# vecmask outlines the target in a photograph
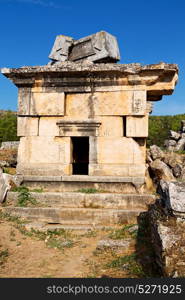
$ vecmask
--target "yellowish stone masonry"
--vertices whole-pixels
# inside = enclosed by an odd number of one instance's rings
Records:
[[[18,153],[18,159],[17,174],[23,176],[69,176],[76,175],[99,176],[128,178],[140,178],[144,180],[145,176],[145,165],[146,139],[148,135],[148,116],[151,110],[152,101],[161,100],[162,96],[172,94],[178,77],[178,70],[177,65],[164,63],[142,66],[138,64],[131,64],[125,65],[113,63],[77,63],[68,61],[41,67],[24,67],[17,69],[4,69],[0,71],[18,87],[18,136],[20,136],[20,143]]]

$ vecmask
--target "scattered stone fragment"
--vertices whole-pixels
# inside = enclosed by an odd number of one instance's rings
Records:
[[[175,140],[179,140],[181,136],[180,133],[176,132],[172,130],[170,130],[170,138],[174,139]]]
[[[173,175],[178,178],[179,177],[181,176],[182,168],[182,166],[178,164],[176,164],[174,168],[172,168]]]
[[[185,213],[185,183],[183,182],[169,182],[161,180],[160,183],[161,198],[163,201],[163,202],[168,209],[172,210],[174,215],[180,215],[177,213]]]
[[[154,180],[158,181],[162,179],[168,181],[175,180],[174,176],[173,176],[172,172],[168,166],[162,161],[158,159],[157,159],[151,163],[150,166],[151,169],[154,177]]]
[[[175,146],[175,151],[183,151],[185,148],[185,138],[181,138],[177,143],[176,148]]]
[[[181,123],[181,132],[184,133],[185,131],[185,120],[182,120]]]
[[[4,173],[3,172],[1,168],[0,169],[0,203],[4,201],[6,197],[6,193],[7,195],[8,189],[9,191],[11,187],[9,178],[11,178],[8,176],[12,176]]]
[[[153,146],[150,146],[150,153],[153,160],[162,158],[164,155],[163,151],[160,149],[161,148],[155,145],[151,145]]]
[[[119,253],[129,253],[129,251],[132,251],[135,245],[135,243],[134,239],[130,238],[125,238],[127,239],[112,240],[114,239],[104,239],[99,241],[97,245],[96,250],[100,251],[108,249],[110,250],[114,250],[114,252]]]

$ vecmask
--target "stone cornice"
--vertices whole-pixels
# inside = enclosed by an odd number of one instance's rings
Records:
[[[8,78],[13,81],[14,84],[19,87],[28,87],[35,88],[39,87],[46,88],[61,88],[65,92],[77,92],[102,91],[132,89],[147,90],[147,100],[153,101],[161,99],[162,95],[167,95],[172,94],[178,78],[178,66],[175,64],[169,64],[163,63],[147,65],[141,66],[143,65],[137,63],[133,64],[128,64],[102,63],[98,64],[90,63],[76,63],[67,61],[69,62],[56,63],[51,65],[15,68],[11,69],[5,68],[1,68],[1,73]]]

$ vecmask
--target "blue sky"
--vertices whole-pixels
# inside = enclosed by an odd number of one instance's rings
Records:
[[[56,35],[61,34],[67,35],[77,39],[99,31],[104,30],[116,35],[118,40],[121,54],[121,63],[129,63],[136,62],[144,64],[151,64],[163,61],[169,63],[177,63],[180,69],[179,76],[179,81],[174,93],[170,96],[164,96],[162,101],[155,102],[153,114],[158,115],[185,113],[185,0],[134,0],[130,1],[118,0],[92,0],[94,1],[83,0],[0,0],[0,67],[18,67],[28,65],[43,65],[49,62],[48,56],[56,36]],[[0,75],[0,109],[9,109],[16,110],[17,102],[17,88],[7,79],[2,75]]]

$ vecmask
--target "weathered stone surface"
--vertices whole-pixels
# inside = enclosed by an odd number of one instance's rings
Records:
[[[39,124],[39,135],[42,136],[59,136],[59,128],[57,124],[61,119],[61,117],[53,117],[49,116],[51,117],[40,117]]]
[[[150,145],[150,154],[153,160],[157,159],[161,159],[164,155],[163,151],[157,146],[156,145],[152,145],[151,147]]]
[[[185,183],[183,182],[169,182],[161,180],[160,183],[160,187],[159,191],[161,192],[162,199],[164,203],[167,208],[172,210],[174,214],[179,213],[177,212],[184,213],[185,213]]]
[[[17,134],[19,137],[24,136],[37,136],[39,133],[39,118],[33,117],[35,118],[29,117],[18,117],[17,122]]]
[[[145,158],[148,118],[147,101],[160,100],[162,95],[172,93],[177,80],[178,69],[176,65],[169,65],[162,63],[154,65],[142,66],[140,64],[120,65],[113,63],[100,63],[84,62],[84,53],[79,53],[78,50],[91,42],[93,47],[98,44],[101,53],[100,41],[98,35],[75,42],[69,48],[69,57],[77,62],[66,61],[58,62],[41,67],[25,67],[17,69],[3,69],[2,73],[13,81],[19,89],[19,118],[33,118],[27,128],[25,124],[19,126],[20,131],[24,129],[25,133],[21,131],[21,139],[18,157],[17,173],[21,175],[45,175],[58,176],[63,175],[72,176],[76,173],[75,168],[81,161],[76,163],[75,159],[78,151],[74,146],[74,141],[73,137],[80,138],[79,143],[85,141],[87,147],[84,147],[85,169],[84,175],[91,176],[122,177],[129,178],[129,184],[132,190],[141,190],[144,182],[140,183],[133,182],[136,178],[145,179]],[[103,46],[107,43],[106,34],[101,33],[101,41],[105,39]],[[65,37],[57,40],[58,44],[67,42]],[[90,48],[88,45],[85,49],[87,57]],[[97,62],[105,59],[99,56]],[[63,43],[58,51],[63,51]],[[90,182],[94,187],[98,183]],[[81,140],[84,136],[89,138]],[[82,172],[79,167],[78,172]]]
[[[174,152],[166,152],[163,158],[164,163],[165,163],[171,168],[176,168],[174,167],[178,164],[179,165],[183,165],[184,163],[185,157],[182,155],[178,154]]]
[[[88,208],[59,208],[37,207],[4,207],[3,210],[4,212],[14,216],[18,216],[26,219],[35,221],[39,222],[52,223],[56,224],[57,223],[65,225],[71,225],[71,222],[76,225],[92,225],[90,226],[103,225],[121,224],[130,223],[135,223],[139,214],[142,210],[129,210],[107,209],[107,210]]]
[[[118,116],[131,115],[134,113],[132,112],[133,92],[131,91],[118,91],[116,92],[105,92],[90,94],[92,93],[67,94],[66,99],[66,115],[72,117],[76,119],[83,119],[88,117],[91,118],[95,116]],[[143,115],[145,114],[144,103],[139,112],[137,109],[137,114]],[[141,101],[146,103],[146,99],[141,99]]]
[[[155,204],[151,205],[149,210],[147,214],[148,216],[149,224],[151,235],[151,240],[155,254],[155,261],[159,270],[160,270],[162,276],[169,277],[185,277],[185,263],[184,265],[185,258],[184,254],[185,246],[185,223],[182,218],[180,223],[177,218],[171,216],[170,211],[164,210],[164,206],[163,201],[159,200]]]
[[[34,67],[25,67],[17,69],[12,69],[4,68],[0,70],[5,76],[9,78],[19,87],[22,94],[19,98],[23,100],[25,98],[25,103],[28,107],[30,98],[29,91],[30,87],[38,86],[43,87],[53,87],[51,78],[55,79],[55,85],[61,87],[60,92],[91,92],[93,87],[94,91],[117,91],[129,89],[135,90],[136,85],[139,85],[141,89],[147,91],[147,100],[161,100],[161,96],[165,94],[171,94],[173,91],[178,78],[178,67],[174,64],[166,64],[162,63],[153,65],[142,66],[139,64],[130,64],[126,65],[116,64],[93,64],[93,65],[70,62],[62,62],[58,64]],[[130,76],[137,77],[137,84],[135,79],[131,80]],[[39,74],[41,79],[38,82],[38,76],[35,74]],[[167,82],[165,78],[169,78]],[[150,71],[150,77],[148,74]],[[24,83],[24,89],[22,87]],[[151,80],[151,75],[152,77],[152,83]]]
[[[173,140],[165,140],[164,143],[164,148],[165,146],[167,150],[170,151],[174,151],[175,149],[175,147],[177,143],[177,141]]]
[[[13,178],[14,177],[8,174],[3,173],[2,169],[0,167],[0,203],[4,201],[6,197],[6,195],[8,191],[11,187],[10,182]]]
[[[118,253],[122,253],[126,251],[127,251],[127,254],[131,248],[133,251],[133,249],[135,245],[135,241],[131,238],[127,238],[118,240],[114,240],[109,238],[105,238],[105,239],[100,240],[97,245],[96,250],[100,250],[100,251],[108,249],[114,250],[115,253],[115,250],[118,255]]]
[[[126,136],[129,137],[147,137],[148,135],[148,116],[141,117],[131,116],[127,116],[126,119]]]
[[[102,31],[97,33],[80,39],[76,41],[73,38],[61,35],[57,36],[49,58],[55,61],[63,61],[67,60],[74,61],[82,61],[87,60],[93,62],[116,62],[120,59],[120,55],[116,37],[104,31]]]
[[[9,141],[7,142],[2,142],[0,149],[1,150],[7,150],[12,149],[13,151],[13,149],[17,150],[19,145],[19,141]]]
[[[102,193],[95,193],[90,194],[79,192],[41,192],[43,193],[30,192],[31,196],[37,200],[37,205],[50,207],[81,208],[93,208],[98,209],[96,208],[109,209],[141,209],[146,210],[149,204],[154,203],[155,196],[148,194],[141,194],[143,195],[136,194]],[[8,192],[6,201],[9,205],[17,203],[18,196],[18,192]],[[137,224],[128,229],[129,232],[137,230]]]
[[[175,140],[168,140],[168,148],[171,147],[175,147],[177,143]]]
[[[172,172],[168,166],[165,163],[158,159],[157,159],[151,163],[150,166],[154,179],[157,181],[161,180],[161,179],[169,181],[174,180],[175,180],[174,176],[173,176]]]
[[[83,136],[89,137],[92,136],[98,136],[98,128],[99,128],[101,124],[100,122],[93,119],[89,119],[85,120],[61,120],[57,122],[57,126],[59,127],[59,136],[63,137],[66,136],[72,137]]]
[[[55,40],[53,47],[49,56],[49,58],[53,60],[54,61],[64,61],[68,60],[69,56],[69,49],[73,43],[74,39],[70,37],[63,35],[58,35]]]
[[[180,133],[176,132],[172,130],[170,130],[170,137],[175,140],[179,140],[181,136]]]
[[[174,168],[172,168],[173,175],[176,177],[180,177],[182,172],[182,166],[178,164],[176,164]]]
[[[181,123],[181,132],[184,133],[185,133],[185,120],[182,120]]]
[[[183,151],[185,148],[185,138],[181,138],[177,143],[176,148],[175,146],[175,151]]]
[[[58,115],[64,116],[64,100],[65,96],[64,93],[59,93],[55,92],[51,93],[41,93],[37,92],[39,93],[32,93],[31,98],[30,111],[30,115],[36,115],[34,116],[42,115],[46,115],[44,116],[51,115],[49,116]]]
[[[102,117],[98,117],[98,119],[101,124],[101,125],[98,130],[98,135],[101,137],[111,136],[114,137],[122,137],[123,135],[124,129],[123,118],[118,116],[100,116]],[[111,125],[114,124],[114,126]]]

